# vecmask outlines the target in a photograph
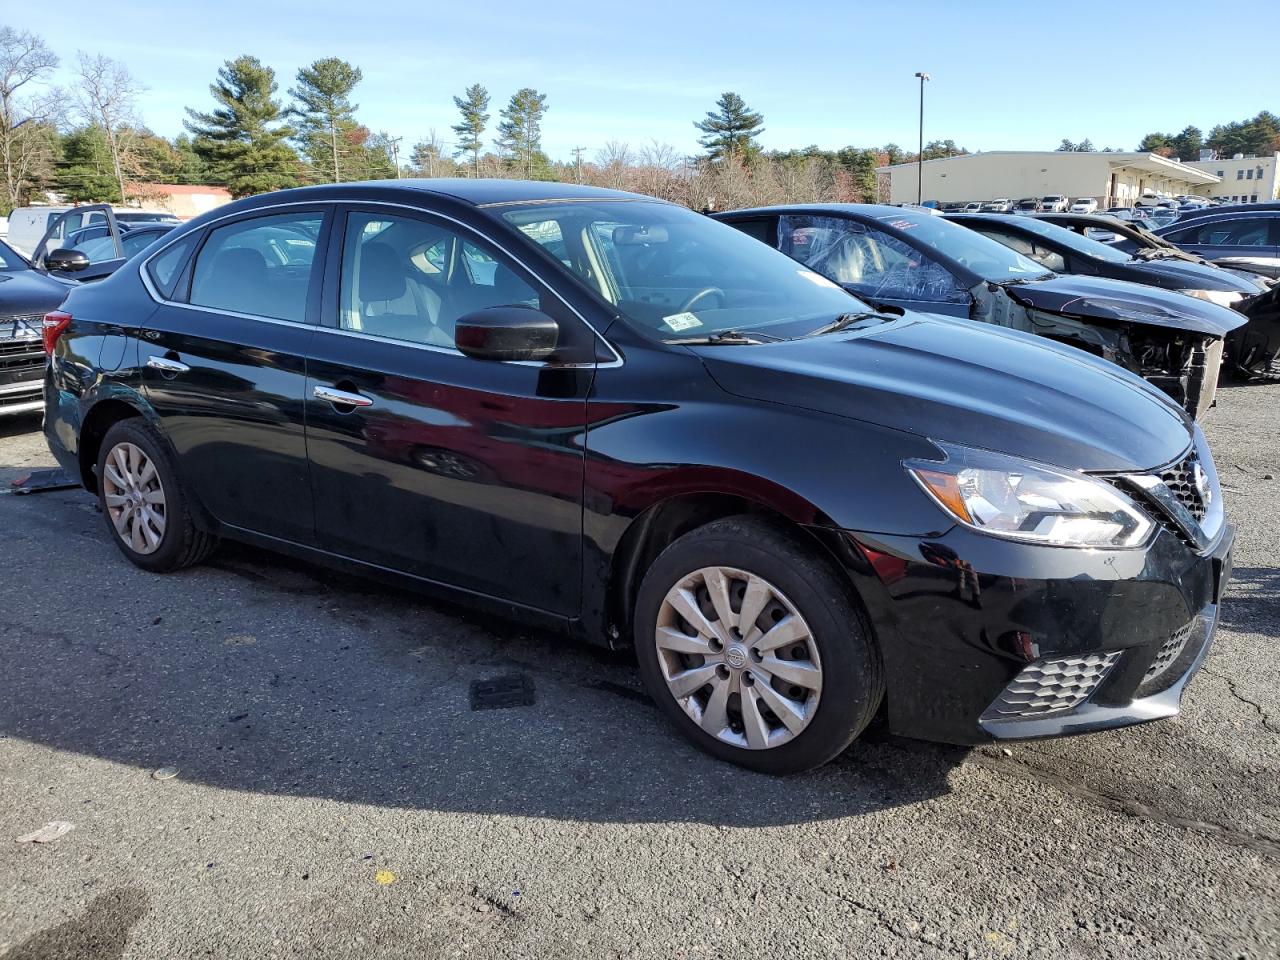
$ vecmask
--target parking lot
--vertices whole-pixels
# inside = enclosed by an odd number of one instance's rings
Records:
[[[1280,385],[1225,386],[1205,421],[1238,532],[1234,574],[1216,643],[1177,720],[1090,737],[966,750],[891,738],[876,726],[842,758],[813,774],[777,780],[718,763],[680,740],[642,695],[631,660],[254,550],[226,545],[208,565],[161,578],[125,563],[83,490],[0,497],[5,546],[0,614],[0,958],[309,957],[356,951],[403,957],[762,957],[783,956],[1261,958],[1280,956],[1280,516]],[[53,463],[35,421],[0,424],[0,484]],[[472,682],[515,673],[533,681],[534,706],[472,712]],[[11,841],[57,819],[75,827],[48,845]]]

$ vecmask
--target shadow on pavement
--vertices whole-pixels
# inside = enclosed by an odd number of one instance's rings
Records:
[[[608,822],[689,821],[709,824],[760,826],[844,817],[920,802],[948,792],[948,772],[965,757],[965,750],[898,740],[875,724],[845,755],[818,771],[784,779],[755,774],[713,760],[680,739],[642,692],[631,655],[589,647],[246,547],[225,545],[209,566],[161,578],[139,572],[120,559],[104,534],[83,546],[83,581],[75,590],[45,593],[39,613],[24,620],[0,609],[0,644],[7,664],[0,676],[0,733],[36,743],[134,766],[143,778],[155,767],[177,765],[183,780],[233,790],[323,798],[370,805]],[[536,690],[535,706],[473,712],[468,698],[472,682],[514,672],[529,676]]]

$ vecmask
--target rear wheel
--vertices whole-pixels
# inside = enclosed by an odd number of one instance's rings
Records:
[[[637,601],[634,634],[642,678],[659,707],[691,741],[719,758],[775,775],[817,767],[841,753],[871,720],[883,695],[882,665],[868,626],[846,585],[815,551],[773,526],[744,517],[714,522],[677,539],[657,559],[644,578]]]
[[[169,572],[197,563],[206,558],[216,545],[216,538],[196,528],[190,514],[188,497],[180,481],[167,445],[152,426],[139,418],[119,421],[108,430],[99,454],[97,478],[100,504],[114,542],[127,558],[141,568],[155,572]]]

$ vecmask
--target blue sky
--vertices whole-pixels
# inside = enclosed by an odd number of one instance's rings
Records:
[[[576,144],[594,151],[613,139],[639,146],[655,139],[688,153],[698,149],[693,123],[723,91],[734,90],[765,117],[767,148],[916,143],[917,69],[932,73],[926,93],[926,139],[953,139],[969,149],[1053,149],[1063,137],[1131,149],[1146,131],[1242,119],[1266,108],[1280,112],[1280,58],[1273,52],[1280,26],[1280,3],[1250,4],[1244,30],[1200,1],[1168,0],[1160,4],[916,1],[891,2],[642,0],[625,4],[495,0],[438,0],[287,4],[233,0],[203,4],[114,0],[108,13],[88,13],[83,4],[11,3],[0,23],[39,32],[63,58],[62,83],[78,49],[121,59],[147,88],[139,104],[144,122],[165,136],[180,133],[184,106],[209,107],[208,87],[222,61],[249,52],[276,70],[282,96],[298,67],[322,56],[340,56],[363,68],[365,79],[355,94],[363,124],[404,138],[404,149],[434,128],[448,142],[457,115],[450,98],[475,81],[490,89],[493,117],[515,89],[528,84],[549,95],[543,145],[554,158],[566,158]],[[1162,47],[1176,52],[1168,67],[1160,67]]]

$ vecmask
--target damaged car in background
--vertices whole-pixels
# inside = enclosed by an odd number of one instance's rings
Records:
[[[1151,251],[1131,254],[1062,225],[1055,218],[1103,222],[1105,218],[1052,214],[1013,218],[1005,216],[950,214],[948,218],[997,241],[1057,273],[1124,280],[1173,291],[1232,308],[1247,318],[1248,323],[1229,334],[1225,343],[1224,368],[1239,380],[1268,376],[1280,352],[1280,322],[1276,320],[1275,294],[1268,294],[1272,284],[1259,277],[1227,270],[1158,244]]]
[[[1136,373],[1168,394],[1190,415],[1197,418],[1213,405],[1226,336],[1247,322],[1241,314],[1221,305],[1138,284],[1098,277],[1063,276],[989,238],[943,218],[881,205],[826,204],[769,207],[725,212],[715,216],[783,252],[877,306],[962,317],[1036,334],[1098,355]]]

